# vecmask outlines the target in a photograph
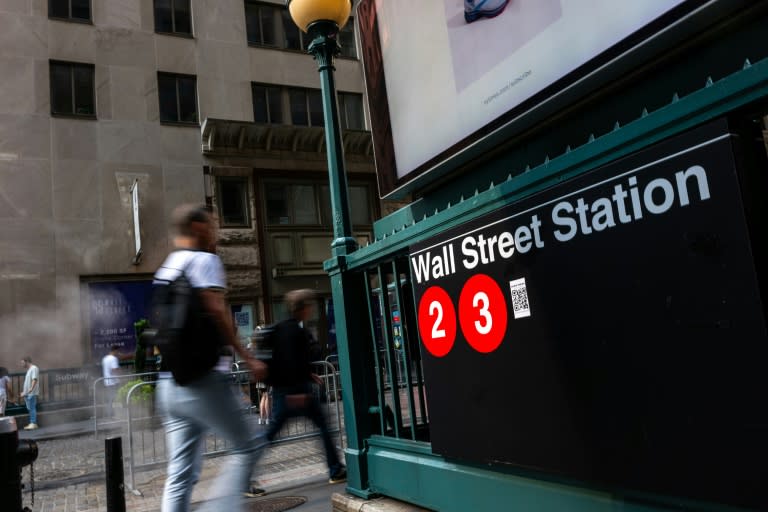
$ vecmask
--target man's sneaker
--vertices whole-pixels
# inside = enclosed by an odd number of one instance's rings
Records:
[[[347,477],[347,473],[345,467],[342,467],[334,472],[329,479],[329,483],[333,484],[346,481]]]
[[[465,18],[466,22],[470,23],[483,17],[490,18],[497,16],[504,10],[509,1],[510,0],[464,0]]]
[[[267,494],[267,492],[263,489],[253,486],[248,491],[244,493],[244,496],[248,498],[254,498],[263,496]]]
[[[37,424],[33,423],[29,423],[28,425],[24,427],[24,430],[32,430],[37,429],[39,428]]]

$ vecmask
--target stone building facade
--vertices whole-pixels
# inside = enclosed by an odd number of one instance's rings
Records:
[[[149,278],[170,249],[168,215],[180,202],[208,202],[221,219],[220,252],[228,268],[231,299],[243,332],[280,315],[280,294],[297,286],[317,288],[322,298],[330,296],[321,262],[329,255],[330,225],[326,220],[327,166],[315,103],[319,82],[315,63],[302,49],[306,44],[287,22],[282,2],[229,0],[12,0],[0,4],[0,365],[11,367],[29,353],[43,368],[68,367],[96,361],[113,342],[130,349],[133,332],[126,319],[139,313]],[[335,65],[342,106],[350,117],[344,133],[350,179],[357,210],[355,232],[362,243],[368,238],[374,218],[382,213],[374,180],[370,137],[364,115],[364,88],[353,23],[344,35],[348,49]],[[315,329],[321,339],[327,332],[328,300],[321,301]]]

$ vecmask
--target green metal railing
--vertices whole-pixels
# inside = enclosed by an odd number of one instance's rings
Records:
[[[384,435],[415,440],[428,440],[428,421],[422,364],[420,355],[413,296],[407,257],[400,257],[366,270],[366,292],[369,318],[379,318],[381,322],[371,322],[371,335],[377,390],[377,404],[373,410],[379,417],[380,430]],[[395,311],[400,318],[398,325],[401,333],[395,333],[392,317]]]

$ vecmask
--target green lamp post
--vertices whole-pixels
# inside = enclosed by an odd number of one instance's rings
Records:
[[[375,383],[371,370],[373,358],[367,312],[362,309],[366,295],[364,273],[347,271],[347,256],[358,248],[352,233],[348,188],[340,130],[338,107],[334,76],[334,58],[341,52],[337,37],[340,30],[348,21],[352,7],[352,0],[286,0],[292,18],[301,30],[307,33],[311,40],[307,50],[316,60],[320,73],[334,237],[331,247],[331,258],[323,265],[330,279],[335,315],[340,374],[344,396],[343,406],[347,439],[345,454],[348,472],[347,491],[362,497],[370,497],[366,446],[364,441],[373,433],[369,413],[369,406],[375,393]]]
[[[333,256],[343,256],[357,249],[356,241],[352,236],[352,229],[348,193],[348,187],[340,129],[337,96],[334,75],[334,59],[341,51],[337,38],[339,31],[348,21],[352,6],[351,0],[287,0],[288,8],[293,20],[300,29],[308,34],[311,41],[308,47],[308,52],[313,55],[317,62],[320,75],[324,120],[334,236],[331,246]]]

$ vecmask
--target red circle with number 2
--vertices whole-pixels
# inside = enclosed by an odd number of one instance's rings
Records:
[[[454,344],[457,330],[456,321],[456,315],[452,300],[446,291],[438,286],[432,286],[425,291],[420,300],[418,311],[418,323],[422,341],[427,350],[435,357],[442,357],[449,353]]]
[[[505,298],[498,284],[490,276],[483,274],[477,274],[469,279],[462,289],[459,300],[459,319],[462,332],[470,345],[480,353],[492,353],[501,343],[506,333],[508,316]]]

